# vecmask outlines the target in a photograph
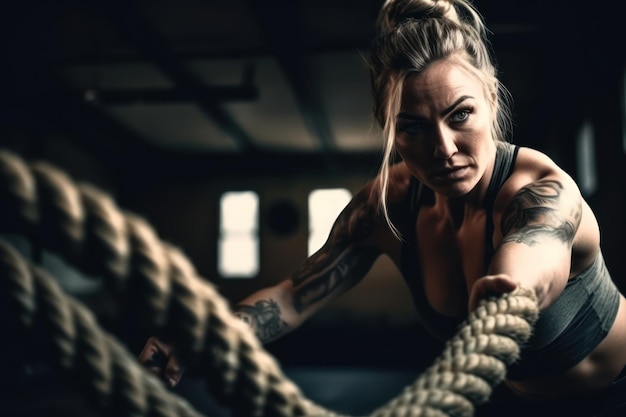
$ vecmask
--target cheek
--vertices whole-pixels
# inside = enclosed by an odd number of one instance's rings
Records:
[[[402,160],[407,166],[413,175],[422,180],[422,174],[428,162],[424,156],[426,152],[422,149],[419,149],[415,144],[401,143],[396,142],[396,149]]]
[[[424,161],[423,160],[423,154],[414,147],[408,146],[397,146],[397,151],[401,159],[409,166],[415,167],[423,165]]]
[[[487,123],[482,123],[474,125],[473,129],[469,130],[464,134],[462,139],[457,142],[461,148],[466,148],[470,153],[482,152],[490,147],[493,141],[491,135],[490,125]]]
[[[423,146],[420,146],[420,141],[400,135],[396,139],[394,143],[396,149],[401,156],[405,159],[409,158],[414,159],[419,159],[424,153]]]
[[[394,145],[398,150],[405,149],[409,146],[409,142],[408,138],[406,138],[404,134],[396,134],[394,138]]]
[[[397,136],[395,139],[394,144],[395,149],[400,155],[405,160],[411,148],[410,147],[409,143],[406,139],[401,136]]]

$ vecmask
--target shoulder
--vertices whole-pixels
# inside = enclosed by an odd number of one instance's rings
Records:
[[[412,177],[404,163],[400,162],[390,167],[389,172],[387,192],[387,203],[391,205],[398,203],[404,200],[410,188]],[[356,192],[353,198],[353,204],[366,205],[373,207],[379,207],[381,202],[381,195],[382,189],[381,185],[384,179],[380,173],[369,181],[360,189]]]
[[[381,202],[381,194],[382,190],[381,183],[385,179],[379,174],[363,186],[354,196],[346,208],[342,211],[335,224],[335,232],[337,236],[342,235],[350,240],[349,236],[356,238],[360,245],[371,243],[381,247],[387,245],[383,242],[390,242],[392,234],[390,226],[385,217]],[[401,162],[390,167],[388,180],[387,195],[388,210],[394,211],[405,201],[411,182],[411,176],[405,164]]]
[[[514,175],[521,176],[528,178],[530,181],[557,174],[564,172],[557,164],[554,160],[544,153],[535,149],[520,146],[517,158],[514,173]]]
[[[578,187],[574,179],[565,171],[551,158],[543,152],[527,147],[520,147],[512,174],[503,186],[500,194],[497,200],[508,200],[516,194],[523,188],[536,183],[553,181],[559,185],[564,191],[578,195],[579,191]]]
[[[403,201],[409,191],[412,180],[412,176],[404,162],[399,162],[390,167],[389,172],[387,194],[387,200],[388,204],[392,205]],[[380,190],[381,192],[380,182],[385,180],[379,174],[372,183],[374,195],[377,200],[380,201]]]
[[[379,174],[368,182],[359,190],[354,195],[351,201],[345,209],[343,214],[347,216],[352,216],[356,213],[362,216],[364,212],[369,213],[367,217],[381,217],[381,194],[383,190],[382,183],[385,179]],[[411,185],[411,175],[403,161],[390,167],[387,182],[387,205],[390,207],[401,203],[405,200]]]
[[[503,185],[496,198],[493,209],[495,223],[499,224],[506,219],[512,220],[518,216],[536,216],[539,211],[557,213],[561,216],[569,218],[574,225],[579,223],[584,203],[578,186],[572,177],[560,167],[554,160],[544,153],[530,148],[520,147],[512,174]]]

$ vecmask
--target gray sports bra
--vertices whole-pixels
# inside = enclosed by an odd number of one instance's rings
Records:
[[[573,366],[587,356],[604,338],[614,322],[619,305],[619,292],[606,268],[600,251],[593,264],[580,274],[570,279],[560,297],[549,307],[541,312],[532,338],[522,351],[520,361],[509,367],[507,375],[508,379],[525,379],[543,376],[563,371]],[[417,244],[414,230],[420,207],[424,204],[431,204],[433,193],[413,178],[403,209],[394,208],[393,213],[408,212],[409,216],[403,218],[391,215],[404,237],[402,252],[402,272],[411,292],[419,321],[437,339],[444,341],[452,337],[465,317],[453,317],[442,315],[432,308],[425,296],[423,289],[421,269],[417,254]],[[498,147],[492,177],[485,200],[486,219],[485,260],[485,272],[495,249],[491,244],[494,228],[492,214],[493,203],[502,185],[512,173],[519,148],[507,143],[501,143]]]

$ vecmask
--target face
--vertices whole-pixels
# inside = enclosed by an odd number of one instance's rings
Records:
[[[440,194],[450,197],[460,197],[466,195],[475,189],[477,185],[485,182],[484,175],[494,162],[496,146],[491,133],[493,114],[487,100],[482,83],[473,75],[453,59],[447,59],[436,63],[420,74],[408,76],[403,85],[401,108],[396,120],[395,146],[412,174],[428,187]]]

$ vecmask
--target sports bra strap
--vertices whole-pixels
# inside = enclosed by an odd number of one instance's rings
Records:
[[[492,242],[494,229],[493,218],[493,208],[496,197],[502,186],[513,172],[517,155],[520,147],[509,143],[498,143],[498,150],[496,154],[492,176],[487,191],[485,198],[484,205],[486,212],[485,239],[484,264],[484,268],[487,269],[494,251]]]

